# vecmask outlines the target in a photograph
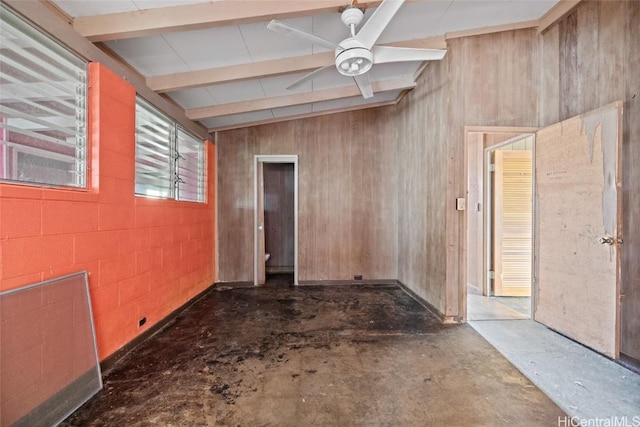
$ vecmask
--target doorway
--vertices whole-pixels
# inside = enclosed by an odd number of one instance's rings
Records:
[[[270,275],[270,283],[289,283],[298,284],[298,156],[284,156],[262,155],[255,156],[254,169],[254,199],[255,203],[254,228],[254,285],[264,285],[267,281],[267,275]]]
[[[534,190],[532,285],[531,318],[551,329],[613,359],[618,359],[620,354],[620,313],[625,297],[620,291],[621,277],[621,253],[623,246],[621,213],[622,209],[620,159],[622,103],[617,102],[532,132],[535,137],[533,177]],[[480,153],[493,146],[486,142],[486,137],[496,129],[466,128],[466,150],[470,209],[464,215],[467,232],[467,248],[462,257],[461,269],[469,278],[461,283],[462,304],[468,304],[467,294],[475,294],[484,298],[491,297],[495,285],[490,281],[491,251],[497,245],[489,245],[477,230],[480,216],[486,231],[488,221],[493,221],[482,203],[486,196],[476,196],[485,190],[479,177],[485,175],[485,167],[480,171]],[[464,319],[473,320],[471,307],[463,306]],[[471,261],[481,257],[487,275]]]
[[[264,230],[265,252],[265,265],[266,281],[271,283],[275,282],[282,283],[293,283],[294,263],[294,252],[293,248],[294,236],[294,214],[293,210],[294,200],[294,165],[290,163],[265,163],[263,167],[264,197]]]
[[[467,294],[466,303],[468,320],[531,319],[532,255],[533,184],[532,179],[534,134],[513,129],[488,129],[467,132],[468,164],[468,183],[467,242],[468,253],[467,262]]]

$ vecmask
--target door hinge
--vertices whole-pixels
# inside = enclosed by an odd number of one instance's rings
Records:
[[[495,172],[495,163],[492,163],[488,165],[488,168],[489,172]]]
[[[489,279],[495,279],[495,271],[490,271],[488,272],[489,274]]]

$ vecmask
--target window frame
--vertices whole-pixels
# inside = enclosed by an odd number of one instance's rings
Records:
[[[135,162],[136,166],[134,191],[137,197],[161,199],[169,199],[184,202],[207,203],[207,158],[206,141],[190,132],[138,94],[136,100],[136,121]],[[139,109],[143,109],[157,120],[167,125],[169,139],[166,146],[168,151],[166,166],[168,173],[161,177],[163,186],[158,188],[166,189],[166,193],[150,188],[144,189],[141,180],[143,173],[141,172],[142,158],[139,153],[142,146],[139,137],[142,133],[139,127]],[[181,191],[181,184],[192,183],[188,180],[185,180],[186,176],[181,174],[181,168],[187,159],[181,152],[182,148],[181,143],[184,139],[191,142],[193,147],[200,144],[197,148],[197,168],[194,173],[198,181],[195,185],[195,197],[182,196]],[[143,148],[149,152],[149,144]],[[186,138],[180,138],[182,134]],[[160,144],[150,144],[158,146]]]
[[[202,203],[206,202],[206,190],[207,186],[206,165],[206,142],[180,126],[176,124],[176,141],[175,182],[176,200]],[[196,182],[194,186],[190,178],[187,178],[189,172],[195,175]],[[191,153],[196,155],[196,159],[189,159],[187,152],[190,149]],[[182,191],[183,184],[187,188]],[[196,165],[195,170],[190,167]],[[185,138],[180,138],[182,133]],[[185,173],[181,172],[185,169]]]
[[[6,87],[3,92],[10,93],[0,106],[0,183],[82,190],[87,190],[89,182],[88,104],[88,61],[3,4],[0,7],[1,21],[4,26],[2,44],[5,67],[2,72]]]

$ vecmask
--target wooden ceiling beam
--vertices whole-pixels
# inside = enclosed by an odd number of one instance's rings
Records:
[[[263,22],[272,19],[282,19],[326,13],[337,12],[349,2],[348,0],[306,0],[302,1],[282,0],[218,0],[205,3],[142,10],[83,17],[77,17],[73,22],[73,28],[93,42],[115,40],[155,35],[164,33],[259,22]],[[377,6],[381,1],[359,0],[358,5],[364,8]]]
[[[483,35],[508,31],[520,30],[521,29],[536,28],[538,25],[538,20],[532,20],[528,21],[525,21],[500,25],[477,28],[445,33],[445,39],[448,40],[459,38]]]
[[[340,87],[317,91],[296,93],[295,94],[252,100],[212,106],[189,109],[185,111],[186,116],[192,120],[197,120],[271,109],[312,103],[347,98],[361,95],[355,84],[347,87]],[[372,83],[374,93],[386,92],[387,91],[411,89],[415,87],[416,83],[409,79],[400,79],[396,80],[385,80]]]
[[[548,28],[556,22],[564,17],[568,14],[579,4],[581,0],[560,0],[557,4],[552,7],[549,11],[538,20],[538,34],[543,33]]]
[[[151,89],[157,92],[168,92],[186,89],[259,78],[272,77],[288,74],[307,72],[320,67],[332,64],[334,60],[334,52],[325,52],[318,54],[272,60],[186,72],[148,77],[145,82]],[[386,44],[387,46],[440,49],[446,48],[444,37],[433,37]]]
[[[325,52],[325,53],[242,64],[230,66],[212,68],[194,71],[149,77],[146,79],[148,87],[158,92],[168,92],[217,84],[234,82],[264,77],[273,77],[286,74],[309,71],[331,64],[334,59],[334,52]]]
[[[276,123],[320,116],[359,110],[382,107],[397,104],[400,97],[390,101],[384,101],[368,104],[331,109],[298,114],[297,115],[281,117],[231,125],[226,125],[208,129],[210,133],[218,132],[235,129]]]

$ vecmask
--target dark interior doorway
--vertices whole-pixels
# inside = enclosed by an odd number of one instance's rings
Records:
[[[294,273],[275,273],[273,274],[267,274],[266,277],[265,285],[280,286],[294,286]]]
[[[293,275],[294,269],[294,163],[264,163],[264,217],[265,239],[265,271],[268,277],[276,275]]]

